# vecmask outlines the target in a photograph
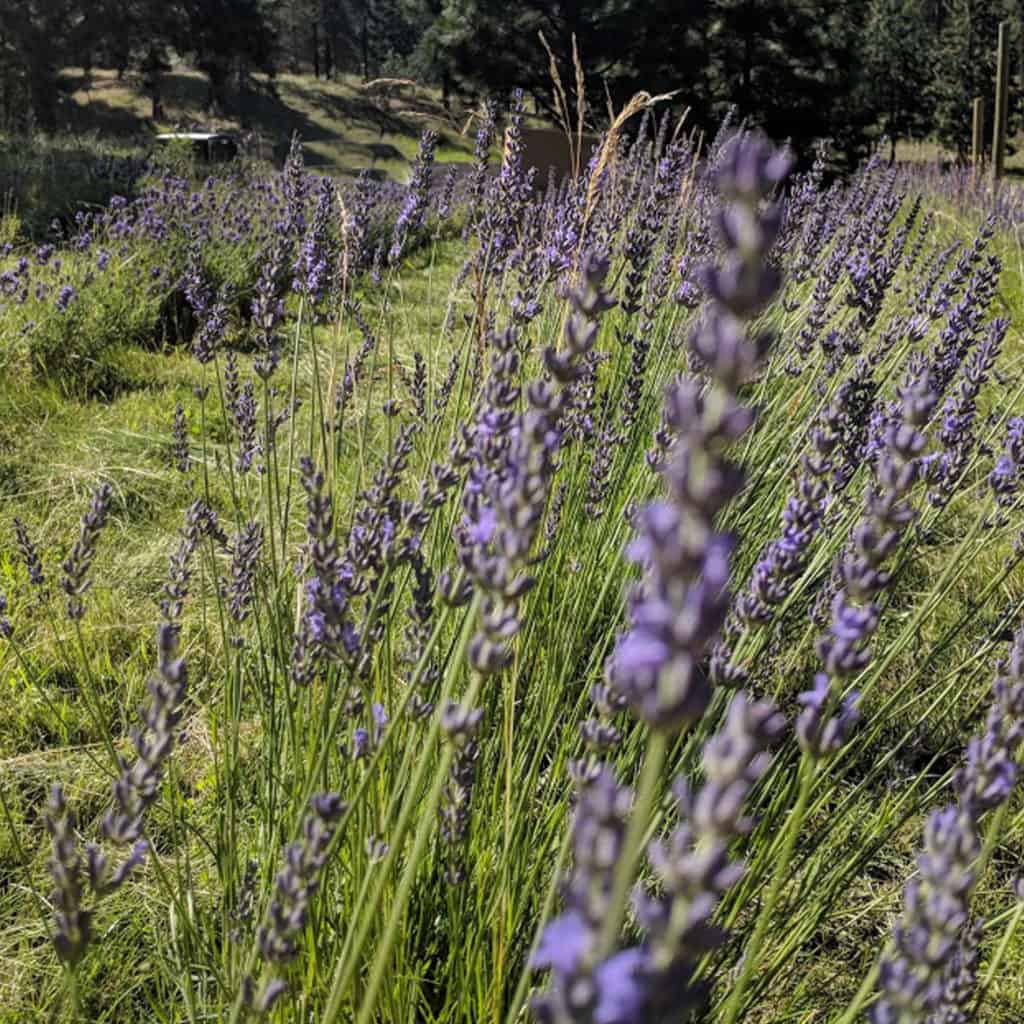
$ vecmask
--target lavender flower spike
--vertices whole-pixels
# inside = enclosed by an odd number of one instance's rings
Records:
[[[83,907],[84,882],[83,878],[84,866],[75,835],[75,817],[67,807],[62,788],[54,784],[47,806],[45,822],[52,839],[52,855],[48,865],[54,884],[53,903],[55,908],[53,941],[58,957],[72,968],[80,960],[90,940],[92,912]]]
[[[706,985],[694,981],[694,969],[704,954],[723,943],[726,935],[710,920],[721,896],[742,876],[743,865],[728,858],[731,839],[748,831],[752,823],[743,815],[743,803],[770,763],[766,750],[783,733],[784,719],[769,702],[750,702],[742,692],[732,699],[722,730],[707,742],[702,753],[706,783],[696,792],[682,779],[675,787],[681,822],[671,834],[650,844],[647,855],[658,882],[658,894],[638,894],[637,916],[646,933],[642,945],[617,952],[596,966],[593,959],[612,886],[612,876],[625,839],[625,820],[632,802],[632,792],[620,786],[609,768],[600,766],[583,786],[573,825],[574,868],[566,884],[566,911],[547,925],[531,966],[551,970],[551,985],[532,1005],[540,1024],[578,1024],[593,1022],[612,1024],[671,1024],[704,1002]]]
[[[85,858],[81,854],[75,833],[76,825],[75,816],[67,807],[62,787],[53,785],[44,816],[45,824],[52,838],[52,854],[47,866],[55,886],[51,899],[54,906],[52,941],[59,958],[72,969],[78,964],[91,940],[91,922],[94,910],[84,907],[85,880],[98,900],[117,890],[143,860],[147,847],[145,840],[136,841],[131,852],[114,871],[110,871],[108,859],[95,844],[87,844]]]
[[[457,884],[464,880],[465,874],[461,848],[469,828],[469,807],[479,754],[477,738],[483,714],[482,709],[468,710],[451,701],[442,713],[442,727],[454,749],[454,753],[440,811],[442,837],[447,847],[446,879],[451,884]]]
[[[979,823],[984,814],[1009,802],[1019,776],[1018,755],[1024,736],[1024,626],[1016,632],[1009,658],[998,665],[985,731],[968,742],[965,764],[953,775],[956,802],[932,814],[925,826],[924,847],[918,858],[918,875],[904,886],[904,908],[892,931],[894,950],[883,957],[879,975],[880,997],[868,1013],[872,1024],[948,1024],[965,1018],[956,1013],[966,1005],[963,987],[969,983],[972,935],[969,924],[970,896],[977,879],[976,861],[981,851]]]
[[[89,574],[100,533],[105,525],[113,492],[112,485],[103,482],[95,491],[89,509],[81,521],[80,532],[69,556],[62,564],[63,574],[61,580],[61,586],[67,596],[67,616],[74,621],[82,620],[85,609],[82,597],[92,584]]]
[[[18,551],[27,569],[30,582],[34,587],[43,587],[45,583],[45,577],[38,548],[32,540],[24,523],[15,516],[13,523]]]
[[[303,486],[306,492],[308,551],[315,575],[306,584],[306,607],[293,644],[292,671],[297,683],[309,683],[316,665],[322,654],[334,661],[349,660],[354,656],[358,647],[358,639],[349,614],[349,596],[344,583],[353,575],[350,566],[341,558],[335,533],[332,498],[325,491],[324,474],[315,468],[311,459],[307,456],[300,460]]]
[[[871,1024],[925,1024],[931,1011],[938,1009],[944,994],[944,969],[957,952],[957,939],[968,918],[968,896],[975,880],[971,866],[980,851],[980,843],[969,819],[955,805],[932,813],[925,827],[924,846],[918,858],[918,878],[908,883],[905,889],[903,914],[892,929],[896,955],[883,959],[879,975],[879,986],[883,995],[870,1011]]]
[[[256,571],[263,545],[263,527],[259,522],[251,521],[235,536],[233,544],[233,553],[228,591],[230,616],[234,623],[239,626],[247,619],[254,596]]]
[[[615,865],[623,850],[627,820],[633,798],[632,791],[619,783],[610,767],[601,765],[592,775],[580,777],[578,799],[572,825],[573,870],[565,882],[565,911],[548,923],[531,962],[533,969],[552,971],[550,988],[532,1002],[532,1010],[540,1024],[564,1024],[609,1018],[615,999],[615,984],[609,987],[607,974],[594,973],[593,954],[611,895]]]
[[[121,846],[138,840],[142,832],[144,814],[157,797],[165,763],[176,742],[176,730],[181,720],[188,679],[185,661],[178,656],[178,626],[165,622],[157,629],[158,665],[147,684],[150,700],[140,712],[145,728],[135,730],[132,737],[138,758],[131,764],[122,762],[122,771],[113,788],[115,805],[104,818],[101,829],[104,836]]]
[[[663,473],[671,500],[651,503],[640,515],[640,535],[629,550],[630,557],[646,567],[646,582],[629,598],[629,629],[619,640],[606,668],[608,682],[652,728],[671,731],[702,717],[712,693],[701,663],[726,619],[732,538],[715,530],[716,515],[742,487],[742,471],[720,454],[722,447],[741,438],[753,423],[754,413],[740,404],[735,389],[753,373],[770,340],[766,334],[748,342],[744,323],[758,314],[779,287],[779,274],[766,262],[781,221],[777,205],[762,209],[762,201],[785,176],[790,159],[757,136],[736,136],[718,168],[719,188],[730,202],[721,212],[720,229],[727,251],[724,267],[705,271],[705,287],[714,300],[710,314],[690,339],[691,351],[713,380],[713,390],[705,394],[697,380],[681,380],[669,389],[664,416],[679,436]]]
[[[310,902],[319,885],[319,877],[326,862],[337,824],[347,809],[341,798],[331,792],[313,796],[302,827],[302,838],[290,844],[284,851],[285,867],[277,874],[275,895],[269,907],[266,923],[257,930],[257,941],[262,957],[271,963],[282,964],[294,959],[298,953],[297,941],[306,924]],[[243,983],[246,1003],[262,1012],[267,1012],[286,990],[286,984],[280,979],[269,979],[258,994],[252,978],[247,977]]]
[[[720,454],[725,445],[740,438],[753,423],[754,413],[740,404],[735,390],[755,368],[769,338],[747,341],[745,324],[774,296],[779,276],[766,262],[780,225],[779,207],[761,204],[785,176],[790,160],[759,137],[738,135],[721,156],[718,168],[719,189],[730,202],[722,212],[720,228],[728,252],[723,269],[706,271],[706,288],[714,300],[709,317],[690,339],[691,351],[712,378],[708,393],[695,381],[678,381],[667,391],[666,420],[679,434],[664,473],[670,499],[651,503],[639,513],[640,533],[629,554],[646,568],[645,582],[629,597],[629,626],[606,665],[607,688],[596,691],[599,702],[609,706],[609,690],[621,696],[650,728],[670,733],[702,716],[711,698],[701,664],[725,617],[732,538],[714,529],[717,514],[742,486],[742,471]],[[740,876],[726,856],[729,839],[747,828],[741,813],[743,798],[767,765],[763,750],[783,725],[771,705],[751,705],[737,696],[723,732],[705,747],[706,785],[695,794],[685,785],[679,788],[680,812],[689,823],[649,852],[664,895],[640,900],[638,918],[650,937],[642,944],[597,961],[625,841],[625,819],[632,799],[606,767],[594,773],[594,808],[582,799],[573,830],[577,866],[568,888],[567,911],[548,925],[532,966],[552,969],[551,989],[534,1004],[541,1024],[657,1024],[677,1020],[703,998],[692,971],[703,954],[722,939],[709,920],[719,895]]]
[[[864,669],[871,660],[870,642],[879,624],[880,609],[874,598],[889,585],[890,575],[883,567],[917,513],[906,499],[918,478],[925,441],[920,429],[928,421],[937,399],[928,382],[927,365],[923,358],[912,358],[899,391],[901,417],[886,428],[883,449],[876,466],[876,479],[867,492],[865,513],[854,529],[836,567],[842,584],[833,601],[831,623],[826,633],[817,640],[816,650],[825,670],[815,677],[812,688],[799,696],[804,708],[796,723],[800,746],[813,757],[826,757],[836,752],[846,741],[858,717],[855,692],[845,697],[837,717],[830,717],[835,701],[830,680],[849,679]]]
[[[191,460],[188,435],[188,425],[183,406],[179,401],[175,409],[172,427],[172,452],[174,465],[179,472],[186,475],[189,473]]]
[[[988,481],[998,505],[1004,507],[1011,505],[1016,498],[1022,481],[1024,481],[1024,417],[1015,417],[1008,420],[1003,454],[998,458],[995,466],[989,475]]]
[[[645,946],[645,1021],[668,1023],[678,1019],[679,1006],[699,1005],[705,997],[707,984],[695,981],[694,972],[704,953],[724,943],[727,934],[711,920],[719,898],[743,876],[743,863],[729,859],[729,842],[752,829],[753,821],[743,814],[744,801],[770,764],[769,748],[778,741],[785,729],[785,720],[770,701],[751,701],[742,691],[731,700],[722,729],[703,746],[702,761],[706,781],[696,792],[681,778],[674,787],[682,823],[664,840],[651,843],[647,855],[659,883],[659,894],[639,900],[638,915],[648,934]]]
[[[429,202],[429,193],[435,153],[439,138],[436,132],[428,128],[422,135],[417,155],[414,161],[405,201],[395,223],[392,242],[388,255],[389,264],[394,264],[400,259],[408,239],[418,231],[422,224]]]

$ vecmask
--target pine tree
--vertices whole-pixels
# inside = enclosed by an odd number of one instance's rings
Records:
[[[816,138],[832,137],[851,160],[860,153],[873,113],[865,101],[863,76],[857,59],[862,23],[850,18],[846,7],[823,0],[712,0],[708,14],[707,62],[712,103],[712,121],[717,120],[729,105],[777,139],[789,138],[798,150],[805,153]]]
[[[270,6],[263,0],[180,0],[180,16],[176,20],[179,34],[176,49],[191,56],[196,65],[208,78],[208,109],[214,112],[225,110],[227,103],[227,88],[233,70],[243,79],[251,67],[270,72],[274,67],[275,41]]]
[[[1007,5],[999,0],[952,0],[936,51],[933,68],[932,91],[935,103],[935,130],[940,141],[955,151],[958,159],[966,159],[971,141],[971,115],[973,99],[978,96],[985,97],[986,119],[984,137],[987,141],[991,135],[998,26],[1001,18],[1007,11]]]
[[[863,40],[863,65],[866,72],[865,83],[872,109],[877,112],[879,127],[890,143],[890,158],[894,160],[896,140],[923,131],[930,126],[929,79],[929,53],[933,45],[923,0],[871,0],[866,19]]]
[[[0,52],[7,53],[11,64],[9,73],[12,92],[20,93],[24,103],[21,121],[34,124],[45,131],[52,131],[57,127],[58,111],[58,74],[61,68],[81,56],[84,41],[88,36],[88,19],[86,11],[78,0],[22,0],[14,4],[0,3]]]

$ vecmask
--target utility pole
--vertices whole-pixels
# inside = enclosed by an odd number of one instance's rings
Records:
[[[1006,141],[1009,74],[1009,43],[1010,21],[1003,21],[999,24],[995,103],[992,154],[992,174],[994,184],[1002,177],[1004,169]]]
[[[984,112],[985,102],[983,97],[975,97],[973,101],[972,132],[972,144],[971,157],[972,169],[975,176],[981,172],[984,159],[983,144]]]

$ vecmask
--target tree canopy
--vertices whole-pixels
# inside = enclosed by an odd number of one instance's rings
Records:
[[[8,127],[58,128],[59,71],[62,66],[108,66],[139,74],[153,102],[153,118],[161,116],[160,79],[175,55],[206,74],[210,110],[226,109],[233,85],[243,85],[253,70],[305,72],[319,76],[403,74],[441,86],[444,96],[502,94],[522,86],[542,109],[553,109],[554,97],[542,35],[567,83],[573,81],[573,48],[581,55],[593,110],[605,111],[607,98],[619,106],[636,90],[678,91],[694,125],[711,126],[730,106],[774,136],[806,149],[814,139],[832,137],[841,151],[857,156],[875,138],[931,134],[963,156],[969,144],[972,99],[992,94],[997,25],[1005,17],[1015,24],[1015,54],[1024,54],[1023,0],[867,0],[854,18],[850,6],[823,0],[525,0],[511,5],[504,0],[25,0],[0,6],[0,122]],[[1014,67],[1015,83],[1021,85],[1021,68]]]

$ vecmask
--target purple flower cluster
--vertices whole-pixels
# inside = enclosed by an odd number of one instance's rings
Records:
[[[13,523],[16,545],[22,560],[28,572],[29,581],[34,587],[43,588],[46,582],[41,557],[37,546],[31,537],[26,526],[19,518],[15,517]]]
[[[186,664],[178,655],[178,625],[165,621],[158,630],[158,665],[148,682],[149,702],[140,711],[144,726],[131,734],[137,758],[132,762],[120,759],[120,773],[113,786],[114,805],[101,820],[101,836],[116,846],[131,848],[116,867],[98,844],[88,843],[82,855],[75,835],[75,818],[67,807],[61,787],[54,785],[45,818],[52,840],[52,856],[48,867],[54,883],[53,942],[59,957],[72,968],[80,960],[90,942],[92,910],[84,906],[86,878],[95,899],[101,899],[119,889],[144,859],[149,845],[142,837],[144,814],[157,797],[165,763],[174,746],[187,688]]]
[[[462,859],[462,850],[469,828],[469,807],[479,753],[477,738],[483,714],[482,709],[467,709],[451,701],[444,709],[442,715],[442,727],[453,748],[454,753],[440,808],[441,835],[446,851],[445,875],[449,884],[458,884],[465,879],[465,869]]]
[[[181,616],[184,602],[188,595],[192,573],[191,563],[201,535],[208,534],[210,510],[203,500],[197,500],[190,505],[186,512],[184,525],[180,531],[178,546],[169,558],[168,577],[164,584],[160,604],[162,617],[169,622],[177,622]]]
[[[86,882],[96,899],[109,895],[121,887],[144,856],[146,845],[140,841],[118,868],[110,873],[106,858],[95,845],[89,843],[83,856],[76,834],[76,820],[66,801],[62,788],[54,784],[49,798],[44,818],[51,840],[51,855],[47,866],[54,886],[52,895],[53,913],[53,928],[51,936],[58,957],[72,969],[80,961],[91,941],[93,909],[84,906]]]
[[[753,413],[738,402],[737,389],[752,374],[770,339],[765,333],[748,342],[743,322],[756,316],[774,295],[779,283],[779,273],[765,262],[780,224],[781,210],[775,205],[762,210],[761,201],[786,177],[790,158],[756,137],[737,137],[723,156],[717,171],[719,187],[727,202],[718,221],[727,252],[725,265],[705,273],[705,289],[713,301],[711,312],[691,337],[691,350],[715,384],[706,394],[697,380],[680,380],[666,397],[666,418],[678,436],[663,472],[671,499],[650,504],[639,515],[640,535],[630,548],[630,557],[646,568],[645,584],[629,598],[629,629],[619,640],[607,667],[608,682],[652,728],[673,730],[704,715],[711,689],[701,662],[726,618],[732,538],[715,530],[715,517],[742,486],[742,472],[719,453],[724,446],[741,438],[754,421]]]
[[[435,154],[439,138],[438,134],[431,129],[426,129],[422,135],[416,157],[413,163],[405,201],[395,223],[391,245],[388,254],[388,263],[395,264],[400,259],[408,241],[421,227],[429,204],[431,181]]]
[[[216,301],[211,305],[192,341],[192,354],[200,364],[205,365],[212,361],[223,343],[228,325],[228,315],[232,297],[232,289],[226,285],[221,290]]]
[[[253,370],[262,380],[268,380],[278,365],[280,358],[280,342],[279,331],[285,316],[284,302],[279,293],[279,279],[289,259],[289,250],[286,242],[279,240],[272,245],[261,260],[262,269],[256,284],[251,310],[251,321],[259,354],[254,361]]]
[[[61,586],[67,597],[66,607],[68,618],[76,622],[84,617],[85,608],[83,598],[92,583],[89,573],[93,562],[99,537],[106,523],[113,494],[113,488],[108,482],[98,486],[94,493],[89,509],[82,518],[79,534],[70,554],[62,564]]]
[[[463,236],[467,238],[480,213],[486,192],[491,147],[493,143],[497,112],[494,103],[485,99],[475,137],[474,150],[474,159],[468,186],[468,206]]]
[[[349,611],[349,595],[345,585],[353,574],[352,568],[342,559],[334,531],[333,504],[330,495],[325,493],[323,473],[314,467],[311,459],[304,457],[301,463],[307,506],[308,555],[314,575],[306,584],[306,609],[294,641],[292,655],[292,673],[297,683],[308,683],[321,656],[333,661],[350,661],[358,649],[358,639]]]
[[[328,287],[333,255],[329,231],[329,226],[335,214],[335,191],[332,179],[325,177],[320,179],[318,186],[315,211],[309,227],[302,241],[293,265],[293,290],[315,304],[323,298]]]
[[[141,837],[144,813],[157,797],[164,766],[175,745],[177,728],[181,721],[188,684],[187,668],[183,658],[179,657],[179,625],[164,621],[157,630],[158,660],[156,670],[147,682],[149,702],[139,711],[145,728],[134,731],[132,738],[137,757],[133,763],[122,760],[121,773],[113,788],[115,806],[104,817],[101,828],[104,837],[121,846],[135,842]]]
[[[191,466],[191,458],[188,434],[188,424],[184,409],[180,402],[176,404],[172,425],[172,455],[174,464],[177,470],[185,476],[189,473]]]
[[[737,615],[746,625],[765,624],[771,618],[771,608],[780,605],[789,594],[794,580],[802,573],[807,563],[813,541],[821,526],[829,493],[829,475],[832,469],[831,456],[840,438],[834,427],[834,407],[829,408],[810,432],[810,451],[802,457],[795,492],[788,500],[782,515],[783,531],[779,538],[771,542],[753,570],[748,590],[738,597],[736,604]]]
[[[544,363],[552,382],[537,380],[527,390],[528,410],[516,420],[511,409],[518,392],[509,382],[519,364],[511,332],[494,339],[500,347],[492,365],[492,377],[487,394],[488,399],[478,420],[469,457],[474,461],[464,500],[465,517],[458,530],[459,556],[464,570],[485,595],[480,629],[470,641],[469,658],[475,670],[485,675],[501,671],[510,660],[509,641],[519,632],[518,602],[534,582],[527,569],[551,489],[564,419],[572,401],[571,385],[579,379],[585,359],[596,341],[599,317],[615,304],[602,288],[608,269],[608,263],[594,257],[585,264],[582,285],[569,296],[573,312],[566,325],[564,349],[545,348]]]
[[[230,617],[237,627],[241,626],[248,617],[255,595],[256,576],[264,538],[263,526],[258,522],[250,521],[234,538],[228,590],[228,604]]]
[[[744,322],[756,316],[778,289],[778,273],[766,263],[780,224],[781,208],[761,204],[787,175],[790,159],[757,136],[735,135],[718,157],[715,174],[726,203],[718,218],[727,253],[724,267],[705,274],[705,289],[714,301],[709,315],[690,338],[692,351],[713,381],[706,393],[696,381],[680,381],[668,391],[665,416],[678,435],[663,473],[672,500],[654,502],[636,513],[641,532],[630,555],[647,568],[644,585],[629,597],[629,629],[619,640],[607,666],[607,683],[591,693],[604,720],[625,700],[651,729],[671,732],[703,716],[711,697],[701,661],[726,617],[731,538],[715,529],[715,516],[742,485],[742,472],[721,454],[722,447],[746,433],[754,414],[740,404],[736,389],[750,376],[769,340],[766,334],[748,342]],[[550,988],[535,1001],[535,1015],[546,1024],[669,1022],[699,1005],[706,994],[694,975],[699,960],[725,938],[711,920],[718,899],[741,875],[727,853],[730,839],[749,828],[741,809],[750,789],[767,767],[765,748],[778,736],[784,723],[770,704],[750,704],[742,693],[732,701],[723,730],[704,746],[705,783],[697,792],[681,782],[676,791],[681,824],[664,841],[651,844],[647,853],[659,886],[638,898],[637,916],[645,936],[640,945],[608,954],[602,944],[619,860],[624,854],[631,797],[606,765],[582,770],[582,791],[573,826],[574,869],[565,888],[566,911],[547,925],[532,966],[552,971]],[[615,743],[615,729],[601,720],[584,725],[584,736],[597,748]]]
[[[989,483],[999,505],[1008,506],[1016,499],[1021,483],[1024,479],[1024,417],[1013,417],[1007,423],[1004,449],[989,476]]]
[[[972,960],[976,957],[977,933],[970,923],[970,897],[977,880],[977,861],[982,848],[978,825],[983,814],[1007,803],[1019,778],[1018,752],[1024,737],[1024,630],[1016,632],[1009,657],[998,666],[985,731],[967,744],[965,761],[952,778],[956,802],[931,814],[925,824],[923,848],[917,859],[917,875],[905,885],[902,912],[893,926],[892,948],[883,955],[878,982],[880,997],[869,1012],[873,1024],[930,1024],[934,1021],[950,1022],[969,1018],[955,1016],[970,1006],[973,980]]]
[[[268,963],[281,965],[298,956],[298,937],[306,927],[311,899],[317,890],[337,827],[348,807],[334,793],[323,793],[312,797],[302,828],[302,838],[290,844],[284,851],[285,867],[277,874],[275,895],[269,906],[266,921],[258,930],[257,941],[261,955]],[[246,1004],[263,1013],[267,1013],[287,990],[287,984],[279,977],[269,978],[258,988],[250,975],[243,981],[243,992]]]
[[[409,620],[404,633],[406,647],[402,659],[410,674],[414,673],[426,651],[432,631],[435,607],[435,583],[433,574],[427,565],[421,551],[416,550],[409,561],[414,575],[410,606],[406,612]],[[419,676],[417,690],[410,698],[409,713],[414,718],[423,719],[433,711],[434,706],[430,696],[441,675],[435,662],[429,662],[422,669]]]
[[[730,842],[753,825],[742,811],[751,789],[768,768],[767,748],[781,736],[785,721],[769,702],[751,702],[740,692],[731,701],[723,727],[703,748],[704,784],[695,790],[681,778],[674,787],[680,823],[665,837],[651,841],[647,853],[656,887],[637,895],[637,916],[645,939],[596,963],[598,937],[608,909],[615,866],[622,854],[632,794],[619,784],[606,765],[584,776],[572,827],[573,870],[563,886],[564,912],[548,923],[532,960],[533,968],[551,971],[551,985],[533,1004],[535,1016],[544,1024],[572,1024],[588,1021],[616,1024],[668,1024],[703,1004],[708,983],[696,980],[696,968],[703,956],[723,943],[727,935],[711,920],[720,897],[742,877],[743,866],[729,855]]]
[[[929,494],[929,500],[936,506],[943,507],[950,501],[976,447],[975,429],[978,397],[983,386],[988,380],[1002,347],[1009,324],[1009,320],[998,318],[991,323],[984,339],[968,357],[963,366],[959,380],[954,390],[948,394],[942,409],[942,420],[939,437],[944,450],[933,457],[926,467],[927,478],[933,487]]]
[[[770,623],[776,611],[789,597],[795,584],[807,566],[815,539],[822,527],[831,493],[830,481],[834,466],[832,457],[841,438],[842,405],[836,400],[823,410],[809,434],[810,450],[802,456],[795,491],[788,499],[782,514],[782,533],[764,547],[745,588],[736,598],[725,625],[722,638],[714,647],[710,663],[711,680],[719,685],[737,686],[745,684],[747,676],[745,667],[733,657],[740,630],[749,631]]]
[[[930,418],[936,399],[928,384],[925,361],[913,358],[899,389],[901,419],[887,426],[883,450],[875,467],[875,479],[867,491],[864,515],[854,528],[836,567],[841,586],[832,601],[830,625],[815,646],[824,670],[815,676],[812,688],[799,696],[804,708],[796,724],[801,747],[816,758],[827,757],[843,746],[858,718],[855,691],[844,695],[836,716],[831,716],[837,702],[832,680],[848,680],[864,669],[871,659],[870,642],[878,626],[881,610],[876,598],[890,583],[890,575],[883,566],[898,546],[915,513],[907,498],[918,478],[925,439],[920,429]]]

